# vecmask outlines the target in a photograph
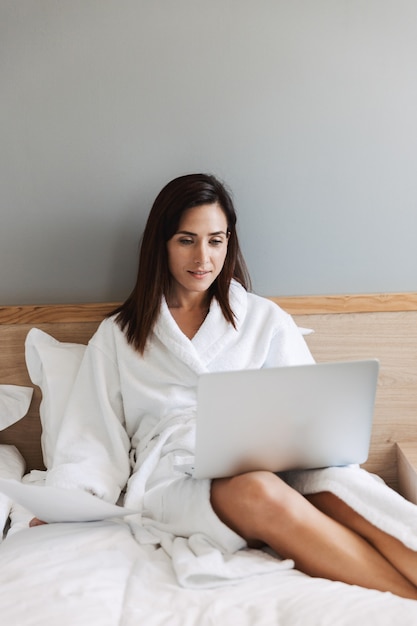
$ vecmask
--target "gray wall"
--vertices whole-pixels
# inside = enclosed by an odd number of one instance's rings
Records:
[[[192,171],[209,171],[229,182],[239,211],[240,237],[257,292],[266,295],[288,295],[416,290],[417,176],[417,1],[407,0],[0,0],[1,167],[0,172],[0,304],[14,304],[118,300],[129,294],[135,276],[138,241],[150,204],[158,191],[170,178]]]

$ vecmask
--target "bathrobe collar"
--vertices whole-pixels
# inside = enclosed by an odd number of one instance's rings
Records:
[[[245,289],[234,280],[230,287],[230,304],[236,319],[236,330],[224,317],[216,297],[212,299],[209,312],[205,320],[192,340],[188,339],[180,329],[171,314],[165,299],[162,298],[160,314],[154,329],[154,333],[163,344],[178,358],[184,362],[196,373],[200,374],[208,371],[210,362],[221,352],[226,348],[228,343],[234,339],[244,320],[247,310],[247,294]]]

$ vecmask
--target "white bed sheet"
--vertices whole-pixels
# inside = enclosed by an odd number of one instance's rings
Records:
[[[136,626],[141,623],[150,626],[229,626],[234,623],[243,626],[356,626],[360,624],[384,626],[411,626],[417,624],[417,602],[401,599],[388,593],[381,593],[320,579],[312,579],[294,570],[277,572],[248,579],[235,585],[209,590],[193,590],[180,588],[175,579],[169,558],[163,550],[139,545],[133,538],[127,525],[121,520],[108,520],[100,522],[56,524],[23,529],[11,534],[0,546],[0,612],[2,623],[12,626],[57,626]]]

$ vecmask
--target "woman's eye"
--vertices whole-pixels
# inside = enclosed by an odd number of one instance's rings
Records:
[[[191,245],[193,242],[193,240],[189,238],[180,238],[179,241],[180,244],[185,245]]]
[[[210,239],[210,244],[216,246],[222,245],[223,241],[222,239],[212,239],[211,241]]]

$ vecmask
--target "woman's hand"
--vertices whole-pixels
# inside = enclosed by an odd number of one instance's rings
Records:
[[[29,527],[32,527],[47,524],[47,522],[42,521],[35,517],[29,522]]]

